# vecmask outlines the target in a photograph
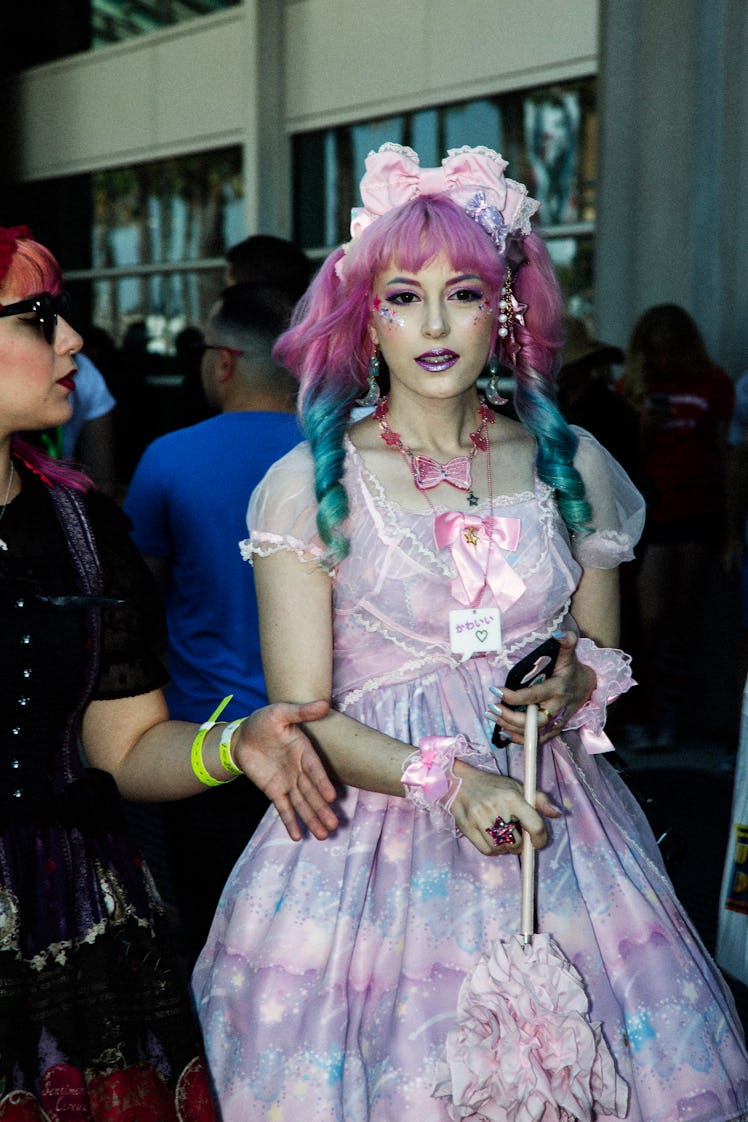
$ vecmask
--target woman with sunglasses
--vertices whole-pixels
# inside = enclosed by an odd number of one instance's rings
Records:
[[[142,1122],[206,1122],[214,1116],[202,1059],[200,1037],[163,908],[145,866],[126,835],[119,795],[135,800],[181,799],[246,772],[274,800],[292,839],[300,838],[297,813],[320,839],[338,821],[326,803],[335,794],[298,723],[327,713],[327,704],[271,706],[231,726],[216,723],[216,712],[201,727],[170,721],[160,687],[166,678],[154,654],[161,637],[159,595],[131,542],[125,516],[82,475],[23,442],[16,433],[59,425],[68,419],[81,339],[68,321],[57,262],[23,227],[0,229],[0,638],[3,671],[0,681],[0,1118],[73,1118],[93,1122],[125,1117]]]

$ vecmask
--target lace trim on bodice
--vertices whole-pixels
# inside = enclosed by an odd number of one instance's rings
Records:
[[[400,636],[382,625],[379,621],[354,612],[353,617],[360,626],[370,632],[375,633],[414,656],[411,660],[367,680],[356,688],[335,697],[336,708],[343,712],[359,705],[364,698],[385,686],[404,684],[417,678],[420,686],[427,684],[432,678],[436,679],[440,668],[447,667],[454,669],[461,664],[460,659],[447,648],[440,652],[433,650],[426,655],[409,646]],[[504,646],[501,651],[489,656],[479,656],[489,660],[500,685],[509,668],[516,662],[520,654],[548,639],[553,632],[568,627],[569,599],[561,611],[550,621]],[[428,671],[428,677],[422,677],[424,671]]]
[[[401,545],[405,540],[413,553],[446,577],[452,575],[447,556],[440,556],[435,549],[429,549],[412,529],[401,522],[403,514],[416,518],[429,517],[431,512],[406,511],[399,505],[388,499],[380,481],[366,466],[358,450],[346,434],[344,438],[344,445],[348,459],[355,467],[352,479],[362,496],[367,508],[371,513],[380,536],[387,545]]]
[[[357,448],[346,433],[344,444],[348,459],[356,468],[353,478],[374,518],[382,539],[389,545],[397,545],[405,541],[422,560],[426,561],[442,575],[450,578],[454,576],[450,553],[428,548],[414,530],[402,524],[403,515],[419,519],[433,517],[432,511],[417,511],[407,510],[387,497],[380,481],[365,464]],[[485,517],[501,508],[536,501],[539,507],[545,542],[550,540],[552,524],[558,516],[553,490],[536,476],[534,489],[482,499],[472,512],[477,517]],[[532,577],[543,564],[547,554],[542,550],[533,566],[522,575]],[[435,511],[440,512],[439,504],[434,503]]]
[[[381,482],[368,468],[347,434],[343,439],[346,456],[346,484],[351,496],[351,506],[365,512],[372,531],[385,547],[405,553],[430,574],[447,583],[454,578],[452,556],[448,550],[439,550],[425,526],[432,527],[433,512],[406,509],[389,499]],[[360,632],[378,636],[383,642],[401,652],[405,660],[336,694],[335,705],[344,712],[383,686],[402,684],[460,666],[461,658],[453,653],[447,640],[421,640],[417,634],[409,634],[378,614],[375,604],[367,603],[366,594],[346,606],[347,617]],[[547,565],[552,543],[563,528],[552,489],[536,476],[534,488],[494,497],[493,506],[495,512],[532,504],[532,518],[539,526],[539,548],[523,557],[522,579],[530,579]],[[499,683],[520,655],[547,638],[552,631],[566,626],[570,604],[568,597],[552,619],[539,620],[534,629],[514,638],[504,637],[505,646],[498,652],[480,657],[488,659]],[[251,538],[239,543],[243,558],[251,561],[253,555],[267,556],[279,551],[291,551],[301,562],[319,562],[324,554],[319,544],[262,530],[253,530]],[[485,498],[475,509],[476,517],[487,517],[491,512],[491,502]],[[329,575],[334,581],[337,575],[334,570]]]

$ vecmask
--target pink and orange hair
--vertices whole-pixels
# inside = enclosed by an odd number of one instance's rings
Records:
[[[60,292],[62,285],[61,271],[58,263],[49,250],[31,237],[29,232],[29,236],[18,236],[5,276],[0,281],[0,307],[5,300],[5,294],[12,294],[13,300],[21,300],[43,291],[56,295]],[[79,491],[88,491],[93,485],[86,475],[69,464],[55,460],[17,434],[13,434],[11,442],[11,452],[52,485],[63,485]]]

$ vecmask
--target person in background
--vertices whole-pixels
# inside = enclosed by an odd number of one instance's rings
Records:
[[[170,720],[161,687],[166,677],[156,655],[163,634],[158,588],[130,539],[128,520],[117,505],[94,489],[86,476],[24,441],[18,433],[56,428],[69,420],[82,338],[71,326],[58,263],[25,227],[0,228],[0,638],[3,670],[0,691],[0,1118],[73,1118],[91,1122],[124,1117],[207,1122],[214,1117],[198,1028],[162,902],[125,826],[120,796],[138,801],[185,798],[245,772],[273,798],[292,837],[302,836],[296,814],[321,839],[338,822],[328,803],[335,793],[299,723],[325,714],[327,702],[267,707],[230,726],[217,720],[212,698],[201,723]]]
[[[647,309],[634,325],[628,344],[620,389],[638,413],[648,503],[645,548],[637,577],[641,619],[641,655],[633,670],[641,688],[645,722],[640,730],[633,729],[630,746],[676,747],[678,734],[688,730],[692,722],[692,700],[702,673],[700,631],[703,625],[704,590],[715,575],[713,567],[721,555],[725,531],[725,465],[726,435],[735,397],[734,385],[726,373],[711,360],[695,321],[684,308],[673,304],[658,304]]]
[[[735,385],[735,407],[730,421],[727,438],[726,535],[723,563],[726,574],[737,574],[739,578],[740,623],[741,641],[736,685],[741,691],[748,677],[748,370],[741,374]]]
[[[248,496],[272,463],[302,439],[295,415],[296,381],[272,360],[272,347],[290,319],[291,305],[284,294],[250,283],[228,287],[211,311],[205,326],[201,373],[206,399],[219,415],[156,439],[146,450],[136,469],[124,505],[133,525],[133,538],[163,588],[167,618],[170,683],[166,695],[172,717],[198,721],[218,696],[234,695],[224,714],[229,721],[266,703],[253,579],[237,548],[226,548],[226,543],[238,543],[244,532]],[[219,788],[199,798],[163,806],[170,875],[176,904],[182,920],[188,957],[192,963],[203,945],[225,880],[268,805],[266,798],[248,783]],[[199,835],[204,843],[196,849],[192,842]]]
[[[239,283],[253,283],[284,292],[293,305],[298,301],[308,286],[314,268],[313,264],[303,251],[291,241],[273,235],[255,234],[229,248],[226,254],[226,265],[225,282],[227,286]]]
[[[614,389],[613,366],[623,364],[624,352],[620,347],[594,339],[582,320],[567,315],[564,319],[564,343],[557,380],[558,403],[567,422],[578,426],[592,433],[624,468],[629,476],[641,490],[642,474],[638,420],[637,412]]]
[[[694,935],[664,869],[651,828],[607,759],[606,705],[632,683],[628,659],[618,648],[617,569],[631,555],[644,521],[643,498],[599,441],[565,423],[554,400],[553,378],[562,341],[560,290],[545,245],[530,223],[538,204],[504,174],[505,160],[485,147],[453,149],[438,168],[422,168],[413,150],[388,143],[368,156],[349,244],[334,250],[317,274],[275,352],[297,377],[306,440],[274,465],[251,496],[244,552],[254,563],[266,684],[269,698],[330,696],[333,708],[309,730],[338,786],[339,827],[325,843],[289,846],[270,816],[260,824],[227,882],[192,983],[224,1122],[338,1120],[365,1122],[510,1116],[512,1104],[499,1098],[502,1072],[527,1072],[527,1116],[537,1106],[534,1060],[537,1036],[501,1021],[502,1009],[533,1002],[533,972],[502,985],[499,951],[520,932],[520,831],[537,851],[536,923],[578,969],[610,1074],[602,1102],[584,1116],[633,1122],[727,1122],[748,1112],[748,1056],[727,987]],[[522,794],[524,713],[515,708],[532,702],[541,707],[543,743],[536,800]],[[506,685],[509,669],[550,641],[559,643],[557,668],[542,683],[514,691]],[[516,420],[497,412],[501,365],[514,369]],[[351,425],[350,410],[365,390],[375,412]],[[548,975],[536,961],[540,1003],[554,1005]],[[555,1042],[553,1016],[536,1029],[542,1041]],[[572,1032],[557,1047],[582,1059]],[[389,391],[377,401],[379,378],[387,371]],[[476,389],[485,372],[487,401]]]
[[[593,338],[583,320],[569,316],[564,316],[564,344],[556,383],[559,407],[567,422],[591,433],[620,464],[637,487],[647,497],[647,484],[644,472],[638,414],[615,388],[612,368],[624,363],[623,349]],[[620,569],[621,644],[637,665],[640,659],[641,641],[640,615],[636,575],[644,550],[640,543],[635,560]],[[634,690],[619,698],[610,715],[611,721],[623,733],[631,724],[643,721],[639,700],[639,691]]]
[[[82,351],[77,358],[77,371],[72,399],[73,411],[71,419],[61,427],[62,442],[61,453],[63,458],[76,460],[93,481],[98,489],[109,496],[114,496],[117,489],[114,425],[115,399],[109,391],[103,375],[90,359]]]
[[[172,428],[184,428],[216,415],[216,409],[207,401],[202,383],[202,375],[201,370],[204,338],[203,333],[197,326],[186,326],[175,337],[176,369],[182,380],[178,401],[175,411],[176,424]]]

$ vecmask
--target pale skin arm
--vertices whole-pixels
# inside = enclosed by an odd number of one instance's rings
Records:
[[[270,699],[288,698],[331,697],[332,684],[332,625],[331,580],[316,564],[303,561],[286,551],[255,559],[254,565],[266,685]],[[378,732],[341,713],[333,711],[307,729],[329,769],[342,783],[403,798],[402,774],[404,761],[415,747]],[[463,782],[451,809],[458,827],[480,852],[490,855],[516,850],[517,846],[494,848],[484,830],[499,816],[520,821],[538,848],[546,844],[547,832],[541,815],[558,816],[558,812],[543,793],[539,793],[535,809],[524,802],[520,786],[510,778],[477,770],[458,760],[454,770]]]
[[[84,718],[84,741],[89,761],[115,775],[121,792],[131,799],[167,801],[196,794],[206,789],[193,775],[188,756],[198,726],[183,722],[169,721],[161,691],[141,697],[114,702],[92,703]],[[303,708],[277,705],[258,710],[232,736],[232,756],[248,778],[272,800],[292,840],[302,838],[297,819],[302,819],[314,836],[323,841],[338,824],[337,817],[328,805],[335,797],[335,789],[307,738],[299,726],[300,722],[316,720],[329,710],[328,703],[317,701]],[[203,759],[211,776],[221,779],[226,778],[218,756],[218,744],[225,721],[210,730],[203,743]],[[152,555],[143,557],[162,591],[167,586],[171,569],[170,558]],[[131,743],[122,745],[112,738],[113,727],[128,729]],[[144,734],[130,724],[133,718],[143,722]],[[165,784],[163,795],[154,794],[157,785]],[[111,708],[114,704],[121,708],[121,714]],[[158,722],[149,727],[151,718]]]
[[[198,725],[170,720],[163,692],[156,690],[142,696],[91,702],[84,713],[80,738],[89,764],[112,774],[123,797],[137,801],[170,801],[194,795],[208,789],[192,774],[190,750]],[[329,707],[326,701],[312,701],[305,705],[271,705],[256,711],[233,733],[232,752],[237,765],[273,801],[292,840],[301,838],[297,815],[315,836],[322,841],[339,823],[329,804],[335,797],[335,790],[301,726],[302,722],[314,722],[326,714]],[[203,759],[206,769],[215,778],[226,779],[218,749],[223,723],[208,731],[203,744]]]
[[[536,686],[517,691],[504,690],[502,700],[512,705],[538,704],[553,715],[566,706],[568,716],[577,711],[593,693],[597,682],[594,670],[577,659],[574,652],[577,640],[573,632],[567,632],[560,641],[561,649],[553,676]],[[591,639],[600,647],[617,647],[619,642],[620,618],[618,569],[585,569],[571,603],[571,613],[579,627],[581,635]],[[511,734],[513,743],[521,743],[524,731],[524,714],[508,708],[499,701],[502,716],[496,721],[500,728]],[[548,740],[554,733],[543,734],[541,730],[541,740]]]

